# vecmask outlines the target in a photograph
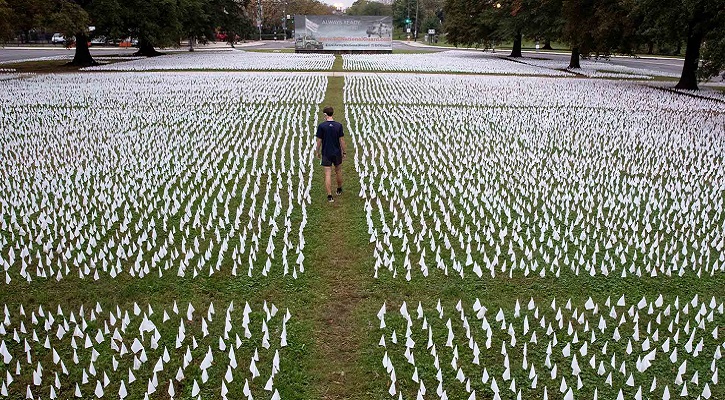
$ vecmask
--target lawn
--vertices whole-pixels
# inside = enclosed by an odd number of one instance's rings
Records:
[[[0,301],[0,385],[10,398],[40,397],[127,398],[237,398],[360,399],[414,398],[425,389],[425,398],[565,398],[631,398],[678,397],[725,398],[718,376],[724,342],[724,291],[723,137],[717,131],[725,122],[722,102],[649,88],[633,82],[542,77],[388,74],[340,77],[168,71],[42,75],[3,81],[0,172],[0,266],[4,273]],[[313,131],[328,104],[345,128],[344,194],[327,204],[319,161],[313,155]],[[336,56],[330,70],[342,71],[343,57]]]

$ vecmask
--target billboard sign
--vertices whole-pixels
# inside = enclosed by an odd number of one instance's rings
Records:
[[[295,20],[295,49],[300,50],[330,50],[351,51],[349,50],[368,51],[375,50],[392,51],[392,16],[370,16],[304,15],[296,15]]]

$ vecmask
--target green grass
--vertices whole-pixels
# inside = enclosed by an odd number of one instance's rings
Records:
[[[331,70],[334,72],[340,72],[344,71],[343,66],[343,60],[341,55],[337,54],[336,53],[334,62]],[[330,92],[329,88],[327,94],[328,98],[329,96],[334,95]]]
[[[0,68],[11,68],[16,69],[18,73],[58,73],[77,72],[81,67],[66,64],[71,60],[45,60],[43,61],[30,61],[10,63],[0,65]],[[112,60],[101,62],[102,65],[126,61],[122,59],[117,60]]]
[[[310,307],[315,323],[314,334],[316,347],[312,370],[316,389],[312,398],[329,399],[366,399],[375,386],[370,380],[369,366],[362,362],[365,349],[367,311],[373,304],[370,292],[373,282],[369,272],[372,266],[372,257],[368,249],[362,200],[357,195],[360,189],[359,178],[354,168],[352,155],[354,151],[348,131],[346,133],[348,158],[343,164],[344,194],[331,204],[326,202],[323,169],[316,165],[312,191],[314,199],[310,209],[309,242],[309,261],[314,268],[309,274],[316,276],[313,287],[314,297]],[[344,77],[330,77],[326,96],[322,106],[332,106],[335,110],[334,119],[347,126],[342,95]]]
[[[19,73],[46,73],[69,72],[74,72],[78,71],[79,67],[66,65],[69,60],[49,60],[45,61],[33,61],[2,64],[2,68],[10,68],[15,69]]]
[[[684,302],[697,293],[704,299],[722,295],[725,279],[722,275],[700,279],[688,274],[681,278],[618,278],[575,276],[567,271],[560,278],[520,277],[477,278],[467,269],[465,278],[446,276],[432,267],[429,278],[415,273],[409,283],[400,276],[394,278],[385,270],[377,280],[373,278],[373,246],[369,241],[364,209],[365,201],[359,197],[360,181],[353,164],[355,149],[346,130],[348,160],[343,165],[345,194],[329,205],[325,200],[322,168],[313,160],[312,201],[308,208],[309,223],[306,229],[306,272],[296,280],[280,276],[281,264],[277,259],[268,278],[255,275],[249,279],[242,270],[239,277],[230,276],[228,265],[210,277],[178,278],[173,268],[160,278],[154,271],[142,280],[123,274],[116,278],[97,281],[69,276],[60,281],[35,279],[32,283],[22,282],[18,277],[0,293],[0,301],[16,314],[19,304],[29,307],[62,305],[66,315],[84,304],[87,310],[99,300],[106,316],[117,305],[130,312],[135,302],[145,311],[148,303],[154,307],[154,322],[161,326],[160,315],[176,301],[183,315],[190,301],[197,309],[196,314],[204,314],[211,302],[216,306],[216,315],[209,329],[211,333],[193,352],[195,366],[210,346],[217,351],[217,337],[222,334],[224,309],[233,300],[236,308],[234,323],[238,325],[244,302],[249,301],[253,309],[252,324],[258,332],[262,319],[261,307],[264,301],[276,303],[282,314],[288,307],[293,316],[287,326],[289,346],[281,350],[283,370],[274,383],[284,399],[387,399],[389,382],[381,363],[384,350],[377,345],[384,332],[400,381],[408,382],[398,387],[408,396],[416,390],[409,384],[413,369],[403,360],[400,344],[394,354],[389,335],[395,329],[401,341],[406,325],[396,311],[405,300],[412,315],[419,301],[423,304],[428,319],[436,329],[435,340],[438,345],[445,342],[444,321],[436,321],[435,304],[440,299],[447,316],[455,320],[457,314],[452,308],[461,299],[473,326],[481,327],[471,314],[471,305],[479,298],[488,308],[490,322],[499,307],[504,309],[507,321],[512,321],[513,305],[518,298],[523,305],[532,297],[543,310],[555,298],[562,307],[568,298],[581,307],[590,295],[601,304],[610,295],[614,301],[623,293],[630,304],[645,295],[651,301],[662,292],[670,300],[677,296]],[[343,100],[344,77],[330,77],[323,106],[335,107],[335,118],[349,128]],[[163,340],[158,351],[149,353],[149,361],[136,374],[143,383],[152,375],[151,368],[165,345],[171,350],[180,318],[172,316],[172,321],[160,329]],[[425,349],[425,340],[417,320],[414,331],[416,359],[429,366],[419,371],[430,393],[435,393],[434,370],[430,369],[432,360]],[[259,337],[254,337],[255,342],[245,342],[237,354],[242,356],[233,384],[229,384],[229,398],[241,398],[241,383],[247,375],[249,357],[259,345]],[[209,371],[211,379],[200,392],[204,398],[219,398],[220,382],[226,367],[223,357],[215,354],[215,363]],[[258,398],[268,374],[271,354],[263,353],[259,365],[262,375],[251,383]],[[190,398],[192,378],[200,376],[199,367],[192,367],[176,394],[181,398]],[[445,380],[450,383],[455,379],[447,349],[438,347]],[[164,371],[157,394],[163,399],[168,380],[179,366],[179,356]],[[462,360],[470,360],[470,353],[462,328],[458,325],[455,329]],[[482,355],[482,365],[500,365],[499,344]],[[480,371],[466,370],[482,398],[493,397],[480,382]],[[41,343],[31,344],[44,363],[52,364],[49,352],[42,347],[42,338],[47,334],[38,327]],[[105,363],[95,365],[98,370],[110,371],[110,350],[106,343],[97,347]],[[376,314],[383,302],[387,303],[389,328],[381,331]],[[122,371],[106,390],[106,397],[115,397]],[[711,360],[701,356],[691,367],[704,371]],[[450,387],[449,398],[468,398],[459,388]],[[201,326],[187,323],[188,333],[201,337]],[[672,378],[672,370],[656,369],[650,374]],[[543,366],[543,355],[532,353],[529,359]],[[713,388],[714,398],[725,398],[721,385]],[[525,373],[518,371],[515,375],[520,387],[526,382]],[[333,71],[342,71],[342,57],[336,56]],[[281,323],[278,318],[269,327],[278,336]],[[75,380],[80,378],[80,370],[67,363]],[[84,357],[81,367],[88,367],[88,350],[80,350]],[[616,396],[600,387],[600,399]],[[135,318],[128,331],[137,331],[139,321]],[[553,385],[548,382],[550,399],[556,396]],[[502,391],[509,395],[507,383],[499,381]],[[61,356],[68,361],[73,352],[67,349]],[[512,363],[521,365],[519,354],[512,356]],[[30,382],[16,382],[13,390],[17,390]],[[69,388],[65,388],[60,397],[73,396]],[[129,399],[143,398],[137,389]],[[504,330],[495,336],[500,341],[506,338]],[[90,332],[103,327],[92,322]],[[11,342],[12,349],[19,349],[22,343]],[[628,399],[633,396],[635,388],[625,393]],[[548,321],[554,316],[549,308],[546,313]],[[589,359],[580,358],[583,370]],[[478,341],[482,344],[480,331],[476,331]],[[592,381],[594,377],[588,374],[583,379]],[[64,344],[70,343],[70,335],[66,335]],[[216,264],[215,254],[208,264]]]

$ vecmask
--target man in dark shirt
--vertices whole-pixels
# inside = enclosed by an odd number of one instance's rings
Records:
[[[316,135],[317,139],[316,152],[316,157],[321,158],[321,164],[325,169],[325,184],[328,196],[328,202],[334,202],[331,190],[331,179],[332,167],[334,164],[337,183],[337,195],[342,195],[342,184],[341,163],[346,157],[343,129],[342,124],[333,120],[333,108],[328,106],[323,111],[325,117],[325,121],[318,125]]]

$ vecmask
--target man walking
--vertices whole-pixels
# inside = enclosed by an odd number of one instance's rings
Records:
[[[321,164],[325,170],[325,184],[328,196],[328,202],[334,202],[331,189],[331,181],[332,167],[334,164],[337,183],[337,189],[336,193],[338,196],[342,194],[342,184],[341,163],[346,157],[343,129],[342,124],[333,120],[333,108],[328,106],[324,108],[323,112],[325,117],[325,121],[318,125],[316,135],[317,141],[315,156],[321,159]]]

